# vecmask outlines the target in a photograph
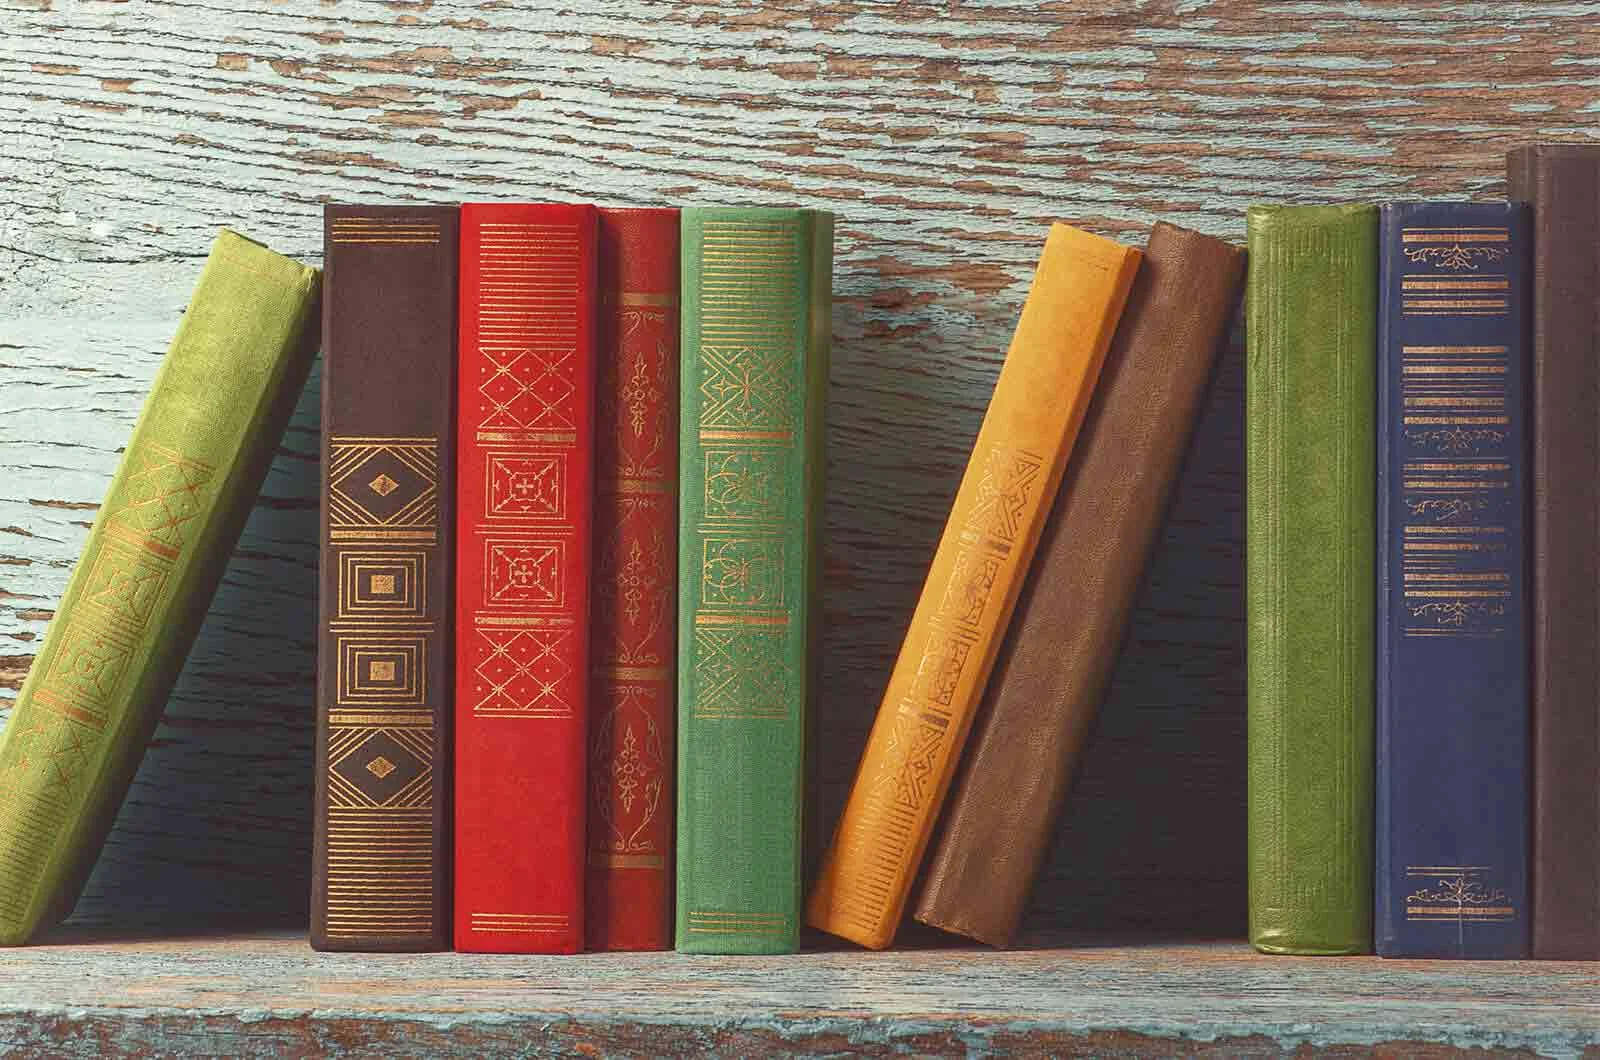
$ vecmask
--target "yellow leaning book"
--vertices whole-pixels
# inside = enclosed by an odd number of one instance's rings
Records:
[[[1062,224],[1051,228],[1012,342],[877,717],[845,808],[808,903],[809,924],[874,949],[891,943],[1034,552],[1142,255],[1139,251]]]

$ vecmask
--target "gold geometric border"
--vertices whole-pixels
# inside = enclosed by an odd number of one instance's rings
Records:
[[[369,636],[341,636],[337,638],[337,705],[356,704],[381,704],[389,706],[420,706],[426,701],[427,677],[425,670],[426,637],[388,635],[380,637]],[[367,676],[372,665],[392,664],[402,677],[400,687],[371,683]]]
[[[514,609],[523,611],[562,610],[567,604],[565,577],[568,560],[567,543],[560,538],[496,537],[484,537],[482,541],[484,552],[483,564],[485,588],[484,608]],[[533,600],[522,597],[507,598],[505,594],[523,588],[495,582],[495,564],[499,554],[509,550],[522,548],[547,550],[538,560],[553,556],[554,582],[547,599]]]
[[[567,500],[567,452],[530,451],[492,452],[486,453],[485,470],[485,517],[496,521],[515,522],[535,522],[565,524],[570,521]],[[514,474],[505,466],[512,461],[536,461],[545,461],[545,467],[553,470],[555,502],[552,510],[536,512],[509,510],[495,504],[495,472],[503,469],[507,475]]]
[[[426,583],[427,579],[427,553],[419,551],[387,551],[371,552],[347,551],[339,554],[340,572],[337,610],[339,618],[377,616],[399,619],[425,619],[427,615]],[[362,580],[362,574],[371,575],[386,568],[394,571],[398,595],[391,597],[382,597],[364,593],[363,586],[371,584]]]

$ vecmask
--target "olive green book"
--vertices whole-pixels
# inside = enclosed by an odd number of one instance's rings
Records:
[[[214,243],[175,338],[160,367],[82,553],[0,740],[0,944],[21,945],[70,913],[120,807],[268,469],[315,354],[314,333],[320,274],[225,229]]]
[[[1377,208],[1365,205],[1291,207],[1255,206],[1248,213],[1246,424],[1246,493],[1247,745],[1249,922],[1251,943],[1265,952],[1308,954],[1362,953],[1372,947],[1376,577]]]
[[[684,209],[681,218],[681,329],[679,723],[676,943],[680,951],[703,953],[785,953],[798,949],[807,709],[817,604],[818,533],[822,516],[823,420],[831,326],[832,215],[793,209]]]

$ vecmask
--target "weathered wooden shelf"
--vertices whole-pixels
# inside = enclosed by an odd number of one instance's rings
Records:
[[[0,957],[0,1047],[9,1055],[348,1055],[380,1050],[387,1055],[480,1056],[499,1054],[681,1055],[695,1053],[745,1057],[796,1053],[1031,1054],[1274,1056],[1308,1047],[1403,1056],[1442,1056],[1476,1048],[1556,1057],[1600,1054],[1600,964],[1384,961],[1374,958],[1268,958],[1235,941],[1177,942],[1049,938],[1033,949],[1000,953],[974,948],[919,948],[880,953],[836,949],[787,957],[695,957],[672,953],[529,957],[444,954],[393,956],[315,954],[296,933],[141,939],[80,932]]]

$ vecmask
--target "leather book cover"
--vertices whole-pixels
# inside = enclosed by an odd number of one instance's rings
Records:
[[[589,600],[593,513],[596,210],[588,205],[468,204],[461,207],[456,590],[455,949],[470,952],[574,953],[583,949],[587,723],[589,715]]]
[[[679,311],[679,211],[675,209],[602,209],[599,213],[598,341],[596,384],[594,536],[595,546],[592,614],[586,946],[592,950],[661,950],[673,947],[672,874],[676,675]]]
[[[1178,226],[1158,222],[1152,230],[1140,265],[992,675],[932,846],[915,917],[921,922],[998,946],[1011,944],[1057,830],[1084,746],[1114,668],[1149,554],[1158,538],[1169,494],[1177,478],[1217,359],[1239,303],[1245,264],[1243,248]]]
[[[1247,216],[1248,243],[1245,430],[1246,438],[1247,848],[1250,940],[1265,953],[1360,954],[1372,950],[1375,591],[1375,440],[1378,210],[1369,204],[1330,206],[1251,206]]]
[[[1139,251],[1062,224],[1051,228],[1024,308],[842,814],[808,904],[808,923],[873,949],[890,945],[1025,576],[1141,258]]]
[[[1382,207],[1379,254],[1377,767],[1375,948],[1387,957],[1515,958],[1527,955],[1528,676],[1525,562],[1529,231],[1527,207],[1522,203],[1400,202]]]
[[[20,945],[71,913],[157,725],[271,461],[314,358],[319,274],[225,228],[216,238],[181,323],[157,374],[67,587],[0,739],[0,945]]]
[[[1600,959],[1600,651],[1600,446],[1595,436],[1600,410],[1600,146],[1543,144],[1516,149],[1508,157],[1508,197],[1530,203],[1533,211],[1531,465],[1531,581],[1532,847],[1532,955],[1547,959]]]
[[[319,950],[418,951],[450,947],[449,722],[453,689],[450,612],[455,450],[453,429],[458,216],[455,207],[329,205],[325,210],[322,426],[322,482],[315,811],[311,944]]]
[[[818,603],[825,405],[831,332],[832,214],[806,209],[714,208],[683,210],[681,221],[682,330],[680,443],[676,948],[693,953],[788,953],[798,949],[806,734]]]

